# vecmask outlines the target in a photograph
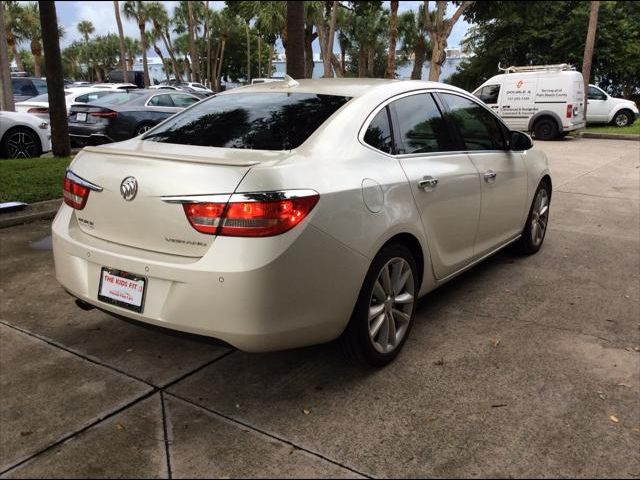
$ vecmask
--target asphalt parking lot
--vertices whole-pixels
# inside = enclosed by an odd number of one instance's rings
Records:
[[[537,144],[550,158],[554,182],[549,235],[540,254],[523,259],[504,251],[421,300],[413,332],[401,356],[388,368],[376,371],[345,364],[335,345],[262,355],[243,354],[200,339],[177,337],[120,321],[97,311],[80,311],[55,281],[49,240],[50,221],[0,229],[0,474],[4,477],[363,477],[640,477],[640,141],[570,139]]]

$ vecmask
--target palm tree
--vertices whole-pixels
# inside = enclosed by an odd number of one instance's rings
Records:
[[[417,14],[413,11],[408,11],[400,15],[398,23],[399,38],[402,43],[402,55],[406,62],[413,57],[413,69],[411,75],[411,79],[420,80],[422,76],[423,67],[427,57],[431,54],[431,44],[428,38],[428,33],[425,27],[424,12],[424,6],[419,6]]]
[[[26,38],[30,39],[30,44],[31,52],[34,58],[34,76],[38,77],[42,76],[41,70],[42,54],[42,36],[41,32],[39,8],[37,3],[29,3],[24,8],[23,22],[22,23]]]
[[[172,69],[166,69],[165,66],[169,61],[165,59],[161,49],[158,47],[157,42],[161,36],[160,32],[154,28],[154,29],[146,32],[148,44],[152,47],[160,59],[163,65],[163,70],[165,74],[167,82],[170,80],[169,73]]]
[[[180,74],[180,70],[175,55],[175,50],[172,43],[170,34],[171,20],[164,5],[159,2],[156,1],[147,3],[148,18],[152,22],[154,30],[159,33],[166,50],[170,57],[174,75],[177,80],[181,82],[182,78]]]
[[[77,28],[78,32],[82,35],[85,43],[88,43],[90,35],[95,32],[95,28],[91,21],[85,20],[78,23]]]
[[[127,61],[127,69],[132,72],[135,59],[137,55],[141,52],[140,42],[136,39],[129,37],[125,37],[125,46]]]
[[[21,58],[16,46],[26,39],[26,37],[22,28],[24,12],[24,7],[16,1],[12,0],[2,2],[4,16],[5,28],[8,48],[11,52],[16,62],[17,67],[19,71],[24,71],[24,67]]]
[[[0,110],[11,111],[15,111],[15,106],[12,93],[12,82],[10,76],[9,50],[7,46],[6,37],[7,37],[6,32],[4,19],[5,15],[4,10],[4,6],[0,6],[0,93]]]
[[[148,15],[146,6],[144,2],[140,0],[128,0],[124,2],[123,12],[126,18],[136,21],[138,25],[140,33],[140,42],[142,50],[144,78],[144,85],[146,89],[150,84],[148,67],[147,52],[148,48],[146,34],[146,24],[148,20]]]
[[[279,1],[263,1],[257,2],[257,13],[256,28],[264,37],[268,44],[269,48],[269,54],[267,72],[269,78],[272,74],[272,63],[274,55],[275,45],[278,37],[286,25],[286,6],[285,2]]]
[[[287,2],[287,17],[286,21],[287,35],[286,60],[286,66],[287,74],[294,78],[304,78],[305,74],[305,64],[304,57],[305,53],[304,46],[305,17],[304,6],[303,2],[289,0]]]
[[[51,131],[52,151],[55,156],[65,157],[71,154],[70,146],[65,96],[63,71],[59,40],[59,30],[56,13],[55,2],[49,1],[39,1],[40,9],[39,13],[42,35],[44,42],[47,77],[49,108]]]
[[[189,47],[192,64],[192,82],[200,82],[200,76],[198,55],[196,53],[195,38],[194,36],[195,24],[192,4],[191,0],[187,2],[188,14],[188,25],[189,43]]]
[[[341,8],[338,10],[337,21],[338,41],[341,54],[340,63],[340,69],[343,75],[346,75],[346,53],[352,46],[349,30],[353,22],[354,13],[351,9]]]
[[[392,79],[395,78],[396,65],[395,61],[396,55],[396,48],[398,33],[398,14],[399,0],[392,0],[390,3],[390,18],[389,41],[389,46],[387,62],[386,78]]]
[[[128,83],[128,71],[126,63],[125,48],[125,43],[123,27],[120,13],[119,2],[118,0],[114,0],[114,9],[119,35],[120,64],[123,71],[123,79],[124,83]]]

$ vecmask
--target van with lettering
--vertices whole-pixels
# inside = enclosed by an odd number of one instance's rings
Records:
[[[494,76],[477,88],[473,93],[492,109],[512,130],[524,130],[532,132],[534,137],[541,140],[551,140],[564,136],[570,132],[585,127],[584,112],[584,83],[582,74],[567,64],[503,68],[504,73]]]

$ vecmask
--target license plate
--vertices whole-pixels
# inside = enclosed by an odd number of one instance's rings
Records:
[[[114,305],[134,311],[142,314],[145,295],[146,278],[144,277],[113,269],[102,267],[98,295],[98,300]]]
[[[87,114],[85,113],[77,113],[76,117],[76,121],[79,122],[86,122],[87,118]]]

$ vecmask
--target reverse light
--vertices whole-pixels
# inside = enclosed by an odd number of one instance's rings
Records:
[[[72,172],[73,171],[68,170],[65,175],[63,183],[63,198],[65,203],[76,210],[82,210],[85,206],[90,192],[95,191],[100,192],[103,188],[96,185],[83,179]]]
[[[233,195],[228,202],[212,203],[184,203],[183,207],[186,215],[194,229],[201,233],[224,236],[243,237],[266,237],[278,235],[287,232],[303,221],[319,201],[319,194],[311,190],[301,192],[273,192],[250,194],[241,194]]]

